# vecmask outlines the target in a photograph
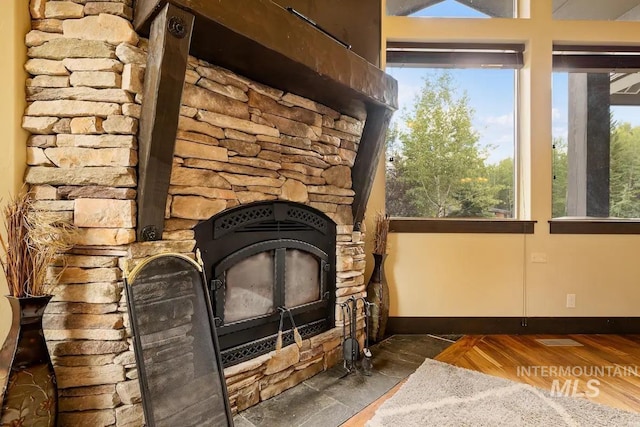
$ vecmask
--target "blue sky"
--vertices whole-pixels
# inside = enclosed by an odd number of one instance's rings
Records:
[[[474,111],[473,125],[480,135],[480,144],[485,145],[491,145],[496,147],[491,153],[488,160],[493,163],[505,158],[513,156],[514,148],[514,74],[514,70],[480,69],[455,69],[449,70],[460,88],[466,91],[470,102],[470,106]],[[399,81],[399,110],[394,116],[394,120],[401,124],[405,112],[410,112],[416,94],[422,86],[423,78],[435,71],[418,68],[396,68],[388,67],[386,71]],[[452,0],[447,0],[443,2],[410,15],[416,17],[457,17],[482,18],[487,16],[473,9],[462,5]]]
[[[513,70],[486,69],[456,69],[450,70],[459,87],[467,92],[471,107],[474,111],[473,125],[480,137],[480,144],[495,146],[488,159],[489,164],[514,155],[514,82],[515,74]],[[410,111],[415,99],[415,95],[421,87],[424,76],[434,72],[433,70],[414,68],[398,68],[388,67],[386,71],[399,81],[399,110],[393,117],[400,124],[405,111]],[[568,122],[567,98],[567,73],[554,73],[552,93],[552,128],[553,136],[566,138]],[[485,17],[487,16],[451,0],[447,0],[410,16],[431,17]],[[640,125],[640,107],[612,107],[613,117],[620,122],[629,122],[636,126]]]
[[[514,149],[514,70],[482,69],[455,69],[449,70],[459,88],[464,88],[468,96],[470,107],[474,110],[473,119],[473,125],[480,137],[480,144],[485,145],[491,145],[495,147],[488,160],[492,163],[508,157],[512,157]],[[424,77],[433,74],[435,70],[430,70],[414,68],[392,68],[388,67],[386,72],[399,81],[399,103],[400,109],[394,114],[394,120],[401,124],[406,113],[410,113],[416,96],[423,84]]]
[[[452,0],[447,0],[417,12],[408,16],[419,17],[462,17],[485,18],[488,16],[471,8],[465,6]]]

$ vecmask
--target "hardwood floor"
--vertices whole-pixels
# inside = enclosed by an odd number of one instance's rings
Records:
[[[476,335],[463,337],[434,358],[446,363],[546,389],[583,397],[602,404],[630,411],[640,412],[640,335]],[[372,417],[379,406],[400,388],[401,383],[357,415],[345,423],[343,427],[363,426]],[[571,339],[583,345],[579,346],[545,346],[537,339]]]
[[[566,336],[532,335],[511,336],[507,335],[490,335],[486,336],[465,336],[434,359],[461,367],[551,390],[556,380],[556,391],[560,388],[568,385],[570,394],[583,396],[593,401],[626,410],[640,412],[640,335],[570,335]],[[545,346],[536,339],[570,338],[583,346]]]

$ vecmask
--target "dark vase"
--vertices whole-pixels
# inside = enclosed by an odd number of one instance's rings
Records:
[[[373,254],[374,262],[374,266],[371,278],[367,286],[367,300],[374,304],[371,309],[371,315],[368,335],[370,340],[374,342],[378,342],[384,339],[389,312],[389,307],[390,301],[388,284],[385,276],[384,267],[384,263],[387,255]]]
[[[18,298],[7,296],[12,310],[12,324],[7,337],[0,351],[0,385],[2,392],[2,406],[0,412],[0,426],[9,426],[55,427],[57,422],[57,409],[58,403],[56,379],[42,329],[42,316],[51,296],[43,296]]]

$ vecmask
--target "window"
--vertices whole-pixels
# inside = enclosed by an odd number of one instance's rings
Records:
[[[557,0],[553,2],[553,15],[554,19],[563,20],[608,20],[631,21],[636,21],[640,20],[640,0],[608,0],[604,1],[582,0]]]
[[[442,0],[386,0],[387,9],[383,29],[388,45],[387,68],[399,81],[401,109],[395,114],[389,140],[393,162],[387,162],[387,172],[395,181],[387,181],[387,208],[390,214],[405,216],[391,221],[392,230],[402,232],[467,232],[478,225],[498,228],[524,222],[550,221],[550,233],[640,234],[640,212],[635,206],[640,196],[636,191],[637,152],[635,136],[638,132],[636,118],[640,116],[640,88],[636,83],[640,69],[640,0],[518,0],[511,14],[488,13],[479,6],[500,1]],[[422,203],[406,190],[420,191],[415,179],[398,179],[404,171],[401,133],[408,131],[406,116],[423,81],[409,73],[433,76],[448,73],[455,100],[464,98],[473,111],[470,120],[478,137],[477,146],[485,155],[484,166],[492,165],[494,139],[487,141],[486,132],[495,132],[497,128],[481,121],[488,111],[504,102],[507,88],[518,107],[499,115],[513,114],[517,137],[513,138],[515,186],[511,187],[515,201],[510,212],[493,209],[492,213],[513,218],[484,220],[471,216],[467,219],[448,219],[465,211],[472,215],[485,216],[487,210],[469,209],[453,202],[435,212],[421,213],[419,218],[409,220],[405,215],[417,215],[414,204]],[[526,64],[520,72],[513,72],[518,66],[502,55],[502,60],[487,59],[484,64],[475,64],[475,56],[489,56],[502,53],[489,45],[519,43],[526,45]],[[496,77],[505,87],[476,97],[477,80],[493,81],[491,77],[478,77],[485,72],[513,73],[513,77]],[[585,94],[588,86],[590,95],[606,99],[605,109],[596,109]],[[409,47],[420,44],[428,46],[429,54]],[[582,104],[583,125],[578,129],[578,108]],[[584,142],[577,153],[580,128]],[[445,214],[446,220],[423,219]],[[482,19],[478,12],[501,19]],[[607,143],[596,144],[594,138],[607,139]],[[553,71],[551,65],[551,37],[553,41]],[[584,90],[569,91],[580,84]],[[494,100],[486,109],[481,103]],[[392,198],[407,202],[392,204]],[[406,45],[402,53],[397,45]]]
[[[629,47],[608,47],[588,48],[576,46],[555,46],[554,51],[553,102],[553,168],[552,211],[553,217],[580,217],[640,219],[640,72],[640,53]]]
[[[400,110],[394,117],[387,140],[386,191],[386,212],[392,216],[434,218],[514,218],[515,194],[515,103],[516,69],[522,65],[523,45],[453,45],[449,44],[389,43],[387,54],[387,72],[398,80]]]
[[[515,17],[515,0],[404,0],[387,0],[386,5],[388,16],[435,17],[480,18],[511,18]]]

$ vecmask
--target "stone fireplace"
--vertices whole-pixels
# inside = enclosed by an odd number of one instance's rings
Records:
[[[28,104],[22,126],[32,134],[28,142],[28,166],[24,181],[32,187],[39,208],[73,221],[79,230],[75,247],[50,269],[53,276],[64,269],[44,323],[60,387],[60,426],[139,426],[143,416],[122,280],[123,272],[154,253],[173,252],[195,257],[196,245],[202,253],[219,324],[220,341],[229,358],[225,372],[232,410],[239,411],[277,394],[341,361],[342,318],[334,303],[365,294],[365,252],[361,222],[368,191],[355,191],[375,165],[376,141],[364,141],[374,121],[384,121],[379,112],[355,96],[355,103],[332,102],[331,96],[309,97],[313,91],[291,87],[286,76],[277,85],[271,74],[262,81],[249,70],[243,74],[229,62],[185,56],[175,128],[168,162],[156,169],[144,116],[148,106],[153,44],[153,31],[148,41],[133,30],[133,8],[130,0],[103,2],[31,0],[32,30],[26,37],[29,58],[25,67],[30,76],[26,90]],[[281,315],[278,307],[289,309],[304,338],[301,348],[292,343],[288,314],[284,317],[285,345],[281,352],[272,351]],[[149,175],[166,168],[166,191],[157,191],[162,180]],[[161,104],[154,117],[164,117],[171,106]],[[216,224],[232,224],[233,233],[220,232]],[[242,331],[261,329],[259,336],[242,337]],[[247,278],[246,274],[257,269],[270,273]],[[364,321],[360,316],[357,333],[362,342]],[[246,289],[242,283],[254,283],[263,290]],[[246,306],[248,293],[255,298]]]

